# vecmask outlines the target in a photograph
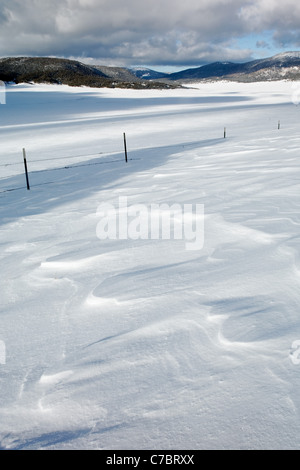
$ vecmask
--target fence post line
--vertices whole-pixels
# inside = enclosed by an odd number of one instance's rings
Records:
[[[125,159],[126,164],[128,161],[127,151],[126,136],[125,132],[123,133],[124,143]]]
[[[23,156],[25,172],[27,186],[27,190],[30,190],[29,180],[28,173],[26,157],[26,152],[24,147],[23,150]]]

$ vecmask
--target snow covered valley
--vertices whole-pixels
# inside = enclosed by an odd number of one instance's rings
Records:
[[[300,210],[300,108],[297,103],[300,83],[278,82],[244,84],[220,82],[195,85],[189,89],[165,90],[131,90],[74,88],[45,85],[9,85],[6,89],[6,104],[0,105],[1,140],[0,161],[0,243],[1,247],[0,308],[0,449],[300,449]],[[98,237],[103,207],[116,208],[112,221],[121,217],[120,201],[126,200],[129,206],[149,209],[154,204],[179,207],[203,205],[203,238],[197,249],[187,249],[186,240],[173,237]],[[26,188],[22,151],[25,147],[29,172],[30,192]],[[127,136],[128,164],[124,161],[123,132]]]

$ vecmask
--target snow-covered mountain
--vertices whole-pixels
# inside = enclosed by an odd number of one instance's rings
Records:
[[[98,64],[91,66],[72,60],[58,58],[36,57],[26,57],[4,58],[0,59],[0,81],[20,83],[24,82],[47,83],[65,84],[73,86],[108,87],[131,88],[167,88],[179,86],[180,82],[186,82],[204,80],[214,80],[225,79],[235,81],[247,82],[281,80],[283,79],[296,80],[300,79],[300,51],[281,53],[269,58],[261,59],[243,63],[226,62],[220,61],[194,68],[187,69],[174,73],[165,73],[142,67],[127,68],[123,67],[111,67]]]
[[[122,67],[116,67],[100,65],[95,65],[94,68],[105,74],[107,76],[115,80],[125,82],[141,83],[143,81],[141,76],[141,78],[140,78],[130,69],[129,69]]]
[[[269,58],[260,59],[244,63],[222,62],[216,62],[196,68],[192,68],[166,75],[162,78],[174,81],[184,81],[214,79],[224,79],[224,77],[229,80],[251,82],[269,80],[296,79],[300,79],[300,51],[288,52],[281,53]],[[153,75],[144,74],[143,79],[152,79]]]
[[[153,70],[148,68],[139,67],[135,67],[130,69],[131,73],[132,73],[137,77],[146,80],[153,80],[165,78],[168,78],[169,74],[164,73]]]
[[[293,59],[300,58],[300,51],[289,51],[291,52],[286,52],[280,53],[274,56],[274,58],[286,60],[287,59]]]

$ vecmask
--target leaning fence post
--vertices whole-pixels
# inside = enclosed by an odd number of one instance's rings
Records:
[[[29,180],[28,173],[26,157],[26,152],[24,147],[23,150],[23,156],[25,172],[27,186],[27,190],[30,190]]]
[[[125,131],[123,134],[124,139],[124,143],[125,157],[125,161],[127,164],[128,160],[127,151],[126,136]]]

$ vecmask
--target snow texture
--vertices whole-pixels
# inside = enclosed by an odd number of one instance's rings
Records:
[[[218,82],[169,91],[72,88],[66,86],[14,85],[6,87],[6,105],[1,105],[0,210],[1,277],[0,334],[2,357],[0,364],[0,449],[296,449],[300,448],[299,391],[300,368],[296,348],[300,339],[300,214],[299,108],[295,99],[300,83],[283,82],[243,84]],[[99,221],[98,207],[103,203],[117,205],[119,196],[127,196],[129,204],[204,204],[204,248],[188,252],[184,240],[100,239],[95,235]],[[22,152],[25,147],[31,188],[26,190]],[[127,135],[128,163],[124,163],[123,132]]]

